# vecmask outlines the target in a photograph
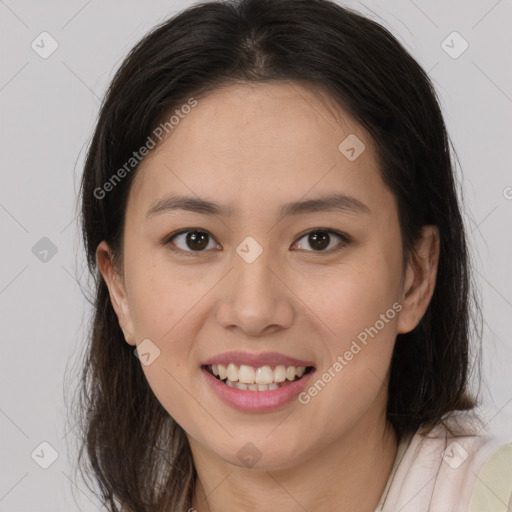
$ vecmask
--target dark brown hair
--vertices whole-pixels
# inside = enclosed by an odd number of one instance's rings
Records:
[[[377,147],[381,175],[397,200],[405,264],[412,252],[422,225],[437,225],[440,231],[440,257],[436,287],[426,313],[412,333],[397,335],[390,371],[387,418],[399,437],[416,432],[420,426],[436,426],[454,411],[473,409],[475,400],[469,393],[471,325],[478,327],[471,306],[472,293],[469,257],[449,141],[435,91],[427,75],[390,32],[378,24],[329,0],[243,0],[206,2],[191,7],[156,27],[133,48],[115,75],[105,97],[87,156],[81,184],[82,229],[89,270],[94,279],[94,310],[81,380],[79,411],[82,443],[79,458],[85,469],[84,454],[100,491],[100,498],[109,511],[127,510],[135,512],[187,510],[190,506],[196,475],[186,434],[154,397],[132,348],[125,341],[109,297],[108,289],[96,266],[96,248],[103,239],[111,246],[116,265],[122,267],[122,240],[126,201],[137,166],[105,194],[97,193],[131,157],[133,152],[144,145],[155,128],[175,109],[222,86],[242,82],[293,81],[326,92],[330,99],[350,113],[371,135]]]

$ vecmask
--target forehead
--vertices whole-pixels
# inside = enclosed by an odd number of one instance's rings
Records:
[[[216,202],[230,206],[235,213],[259,212],[273,202],[279,205],[304,198],[339,192],[354,196],[362,202],[381,203],[382,208],[389,199],[389,193],[381,179],[373,142],[367,132],[346,112],[320,92],[294,83],[235,85],[224,87],[197,100],[197,106],[184,116],[164,141],[143,160],[138,169],[131,190],[129,204],[138,209],[147,211],[156,201],[171,192],[206,198],[214,198]],[[346,141],[360,153],[355,160],[346,157]]]

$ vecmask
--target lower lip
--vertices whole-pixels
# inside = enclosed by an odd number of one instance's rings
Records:
[[[202,373],[210,386],[220,399],[228,405],[238,410],[245,412],[267,412],[276,410],[293,401],[304,388],[315,371],[313,370],[298,380],[274,390],[264,391],[247,391],[229,387],[210,373],[205,368],[201,368]]]

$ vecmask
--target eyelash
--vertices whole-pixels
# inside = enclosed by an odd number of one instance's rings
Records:
[[[317,255],[322,255],[320,254],[328,255],[336,253],[340,251],[351,242],[350,237],[344,233],[336,230],[324,228],[314,228],[301,235],[293,245],[308,235],[317,232],[333,234],[339,237],[342,241],[337,248],[327,250],[315,251],[313,250],[305,252],[311,252]],[[196,228],[191,228],[187,229],[184,229],[174,233],[167,237],[163,242],[164,246],[170,245],[173,239],[180,235],[192,232],[207,234],[211,239],[215,240],[210,233],[204,230]],[[186,251],[182,249],[176,249],[172,247],[168,247],[170,251],[180,256],[189,257],[197,257],[202,253],[207,252],[206,250],[196,251]]]

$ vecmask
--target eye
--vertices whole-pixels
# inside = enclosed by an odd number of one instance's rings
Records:
[[[184,239],[185,248],[181,248],[175,249],[171,247],[171,251],[181,254],[195,256],[193,253],[201,252],[208,247],[208,239],[210,238],[210,234],[205,231],[196,229],[190,229],[188,230],[183,230],[173,235],[166,240],[166,244],[170,243],[177,246],[177,244],[172,240],[177,240],[185,235]],[[187,247],[193,250],[187,250]]]
[[[307,237],[307,243],[313,248],[313,252],[333,253],[340,250],[350,242],[350,238],[343,233],[333,230],[316,228],[318,229],[310,231],[301,237],[294,245],[298,244],[303,239]],[[327,250],[323,250],[329,246],[332,239],[332,235],[342,240],[343,243],[337,244],[340,246]]]
[[[178,248],[169,247],[171,251],[183,256],[197,256],[197,253],[205,252],[209,247],[209,241],[213,242],[213,238],[208,232],[198,229],[183,230],[170,236],[164,241],[164,245],[170,244]],[[350,242],[350,238],[343,233],[335,230],[317,228],[304,234],[292,247],[296,246],[303,239],[307,237],[307,242],[314,250],[309,252],[333,253],[340,250]],[[339,246],[328,250],[324,250],[332,241],[332,235],[342,241]],[[184,237],[180,242],[184,245],[180,248],[176,241],[179,241],[180,237]]]

